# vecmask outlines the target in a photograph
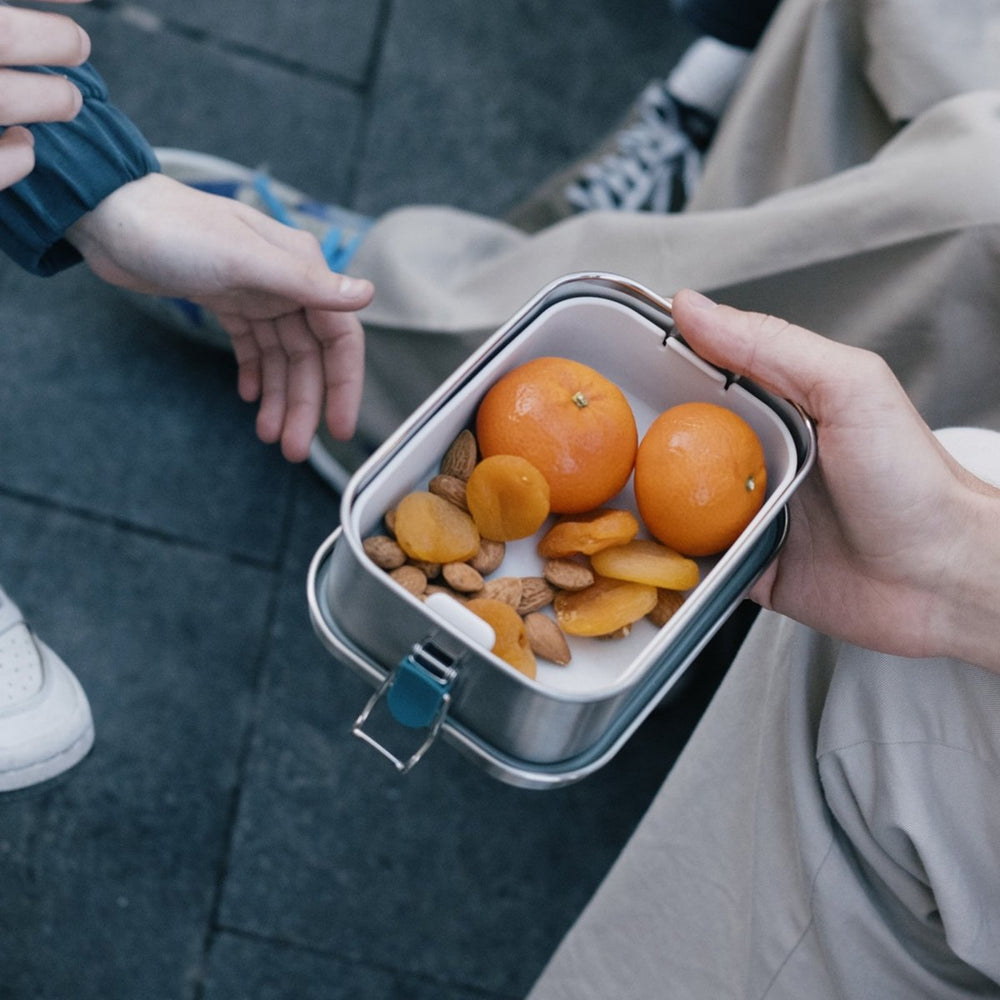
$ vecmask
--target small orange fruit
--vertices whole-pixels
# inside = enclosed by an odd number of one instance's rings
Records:
[[[638,437],[632,408],[621,389],[594,369],[574,360],[558,357],[542,357],[527,362],[506,373],[487,392],[477,410],[476,435],[482,455],[513,454],[529,460],[542,474],[550,485],[550,506],[554,513],[577,513],[597,508],[615,496],[627,483],[634,461]]]
[[[763,447],[750,425],[733,411],[712,403],[692,402],[670,408],[655,419],[639,445],[635,464],[634,491],[640,515],[649,532],[664,544],[688,556],[714,555],[732,544],[762,506],[767,484]]]

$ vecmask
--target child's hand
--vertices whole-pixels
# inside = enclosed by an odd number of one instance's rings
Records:
[[[90,37],[71,19],[62,15],[32,10],[24,10],[0,5],[0,126],[7,126],[0,136],[0,189],[8,187],[28,175],[34,167],[33,139],[29,130],[20,126],[36,122],[67,121],[75,117],[83,103],[80,91],[62,76],[22,71],[11,67],[39,65],[68,67],[80,65],[89,57]],[[84,2],[84,0],[55,0],[55,2]]]
[[[200,192],[156,173],[118,189],[71,228],[66,237],[78,248],[91,270],[107,282],[148,294],[187,298],[211,309],[232,340],[239,369],[239,394],[247,401],[261,400],[256,431],[264,442],[280,441],[284,455],[295,462],[307,457],[311,440],[322,416],[335,438],[351,437],[360,403],[363,368],[363,332],[354,312],[368,304],[373,294],[371,283],[330,272],[314,236],[286,226],[237,201]]]

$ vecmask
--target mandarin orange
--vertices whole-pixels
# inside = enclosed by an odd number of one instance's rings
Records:
[[[627,483],[633,466],[638,438],[634,416],[627,398],[618,386],[588,365],[563,357],[541,357],[527,362],[504,374],[488,391],[477,408],[476,435],[482,455],[514,454],[526,459],[540,471],[549,484],[551,510],[556,513],[579,513],[601,506],[617,494]]]
[[[662,543],[686,555],[695,557],[717,554],[734,542],[763,504],[767,483],[765,459],[761,442],[749,424],[733,411],[712,403],[696,402],[677,405],[657,416],[638,447],[635,465],[634,488],[639,514],[648,531]]]

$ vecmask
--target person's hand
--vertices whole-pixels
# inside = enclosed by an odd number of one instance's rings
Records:
[[[360,403],[363,368],[363,331],[354,311],[368,305],[373,291],[370,282],[331,273],[314,236],[286,226],[237,201],[200,192],[156,173],[121,187],[70,228],[67,238],[78,248],[91,270],[104,281],[144,293],[189,299],[210,309],[230,336],[237,361],[239,394],[247,401],[260,400],[256,432],[266,443],[280,440],[284,455],[295,462],[303,459],[322,416],[334,437],[346,439],[353,433]]]
[[[0,4],[0,126],[5,126],[0,137],[0,189],[6,188],[27,176],[34,167],[33,137],[25,125],[37,122],[68,121],[75,117],[82,105],[82,96],[78,88],[62,76],[26,71],[16,68],[38,65],[53,67],[73,67],[85,62],[90,52],[90,37],[71,18],[55,13],[20,9]],[[82,3],[88,0],[53,0],[64,3]]]
[[[995,625],[1000,596],[1000,493],[959,466],[935,439],[882,359],[869,352],[844,346],[770,316],[736,311],[685,289],[673,299],[673,313],[680,335],[705,359],[750,379],[795,403],[815,419],[818,438],[817,464],[789,503],[790,529],[786,544],[751,592],[751,598],[819,630],[878,651],[909,656],[951,655],[1000,671],[1000,648]]]

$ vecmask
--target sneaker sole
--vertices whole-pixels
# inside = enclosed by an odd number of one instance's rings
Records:
[[[16,791],[41,784],[57,777],[77,765],[89,752],[94,744],[95,732],[91,722],[72,744],[50,757],[23,767],[0,772],[0,793]]]

